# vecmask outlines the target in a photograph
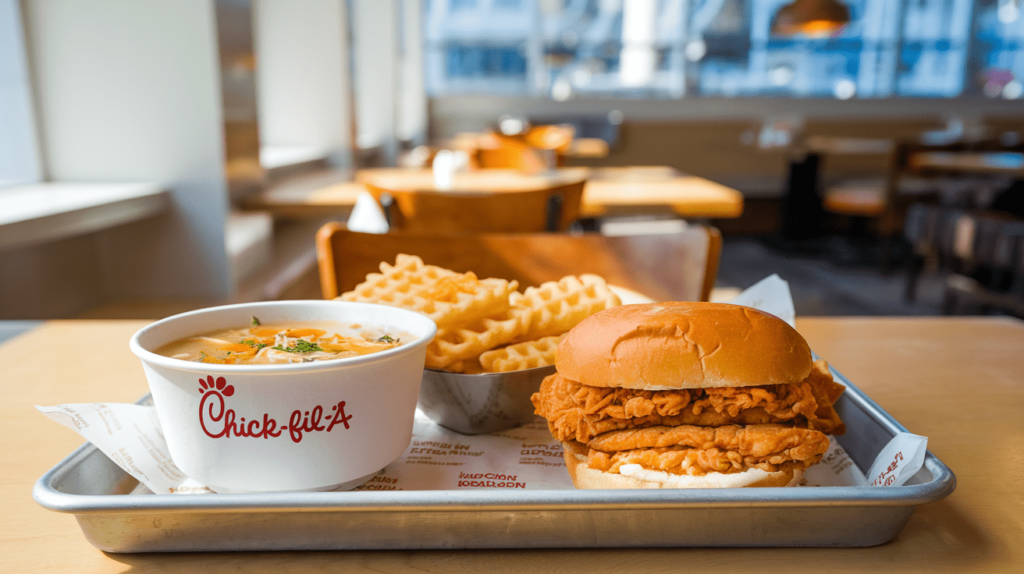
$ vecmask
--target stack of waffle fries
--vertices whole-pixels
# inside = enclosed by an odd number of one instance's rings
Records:
[[[561,336],[589,315],[621,303],[602,277],[594,275],[569,276],[518,292],[518,282],[494,278],[478,279],[473,272],[462,273],[426,264],[417,256],[399,254],[394,265],[385,262],[380,265],[380,273],[372,273],[351,291],[340,295],[339,300],[385,304],[417,311],[430,317],[438,326],[437,334],[427,351],[426,367],[462,373],[506,372],[554,364],[557,346]]]

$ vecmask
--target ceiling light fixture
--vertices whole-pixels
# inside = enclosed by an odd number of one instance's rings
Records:
[[[800,35],[812,37],[828,37],[836,35],[850,22],[850,11],[848,7],[838,0],[792,0],[794,1],[780,8],[773,19],[771,26],[771,35],[776,36],[793,36]]]

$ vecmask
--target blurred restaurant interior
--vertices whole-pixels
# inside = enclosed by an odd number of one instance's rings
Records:
[[[549,232],[615,238],[619,256],[671,260],[686,230],[707,229],[722,240],[705,298],[724,300],[773,272],[790,282],[798,315],[1024,314],[1024,188],[1024,17],[1020,0],[204,0],[143,2],[0,0],[0,320],[25,321],[65,318],[156,318],[213,303],[323,297],[315,236],[325,222],[349,222],[355,231],[437,234]],[[547,256],[572,258],[582,270],[588,256],[584,247]],[[633,276],[637,289],[672,280]]]

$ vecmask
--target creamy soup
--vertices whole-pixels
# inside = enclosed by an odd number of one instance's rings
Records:
[[[249,326],[207,333],[175,341],[156,350],[157,354],[187,361],[220,364],[285,364],[340,359],[373,353],[393,348],[414,339],[412,335],[403,332],[366,328],[357,324],[349,325],[328,321],[263,324],[254,316]]]

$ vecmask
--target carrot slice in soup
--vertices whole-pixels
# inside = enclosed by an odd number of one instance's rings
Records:
[[[234,354],[240,354],[253,353],[255,352],[255,348],[249,345],[242,343],[238,343],[234,344],[231,344],[219,347],[218,350],[230,352]]]
[[[302,329],[289,329],[285,334],[289,337],[297,338],[306,337],[319,338],[326,334],[325,330],[310,328],[306,328]]]

